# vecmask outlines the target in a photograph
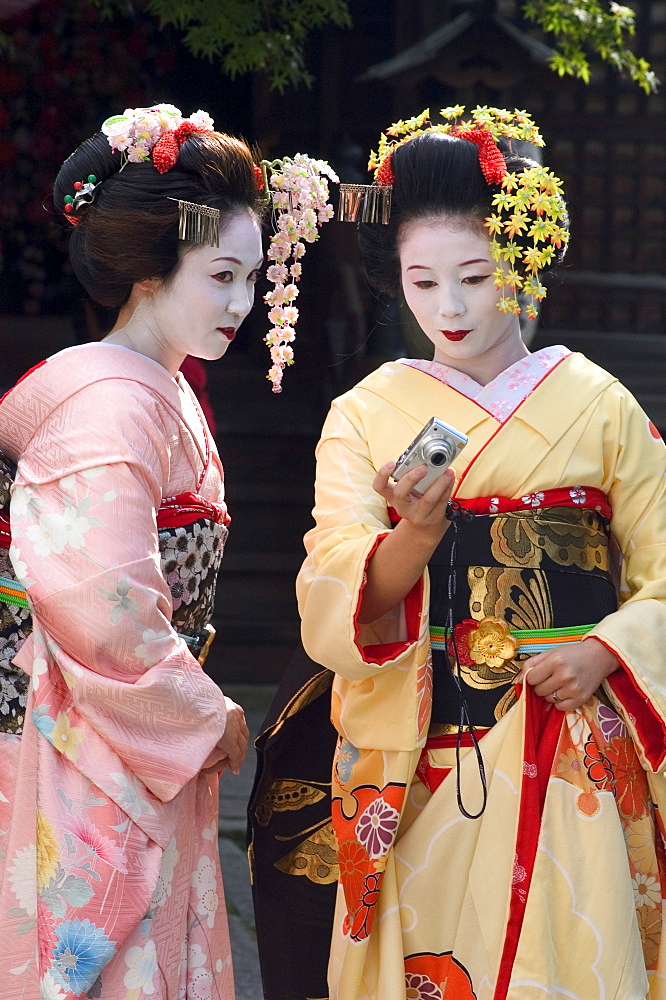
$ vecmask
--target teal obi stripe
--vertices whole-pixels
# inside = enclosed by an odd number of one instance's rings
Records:
[[[15,580],[8,579],[0,576],[0,602],[28,609],[29,605],[27,599],[25,588]]]

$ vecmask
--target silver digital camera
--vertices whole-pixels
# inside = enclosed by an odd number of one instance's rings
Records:
[[[427,472],[423,479],[418,482],[412,492],[421,496],[429,487],[451,464],[468,441],[467,436],[434,416],[424,427],[399,458],[392,474],[393,480],[398,480],[411,470],[425,464],[427,468]]]

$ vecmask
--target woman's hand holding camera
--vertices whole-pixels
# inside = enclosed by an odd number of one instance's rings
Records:
[[[247,752],[249,733],[242,707],[234,702],[229,698],[225,696],[227,715],[224,733],[205,761],[201,770],[203,774],[221,773],[228,768],[235,774],[239,773]]]
[[[414,528],[435,539],[437,544],[443,535],[449,523],[446,518],[446,510],[455,482],[455,475],[452,469],[448,469],[431,484],[422,496],[413,492],[427,473],[426,465],[422,465],[408,472],[397,482],[391,482],[390,477],[396,466],[396,462],[388,462],[379,469],[373,481],[373,488],[399,515],[402,519],[410,523]]]
[[[537,694],[547,699],[559,710],[566,713],[578,709],[590,699],[605,678],[615,671],[619,665],[617,657],[593,636],[585,641],[535,655],[525,662],[517,681],[529,684]]]

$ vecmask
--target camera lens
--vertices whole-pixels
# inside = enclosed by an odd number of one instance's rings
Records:
[[[454,455],[454,450],[452,444],[448,440],[441,438],[433,438],[424,444],[422,451],[423,457],[427,464],[438,468],[450,465]]]

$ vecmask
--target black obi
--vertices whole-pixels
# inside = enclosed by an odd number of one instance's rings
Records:
[[[431,586],[430,626],[448,625],[449,593],[453,589],[452,607],[454,625],[488,617],[503,618],[510,630],[550,629],[595,624],[617,609],[617,593],[611,574],[609,521],[595,510],[564,506],[555,506],[457,519],[447,532],[429,562]],[[460,657],[460,676],[472,726],[491,727],[515,702],[513,682],[528,654],[519,652],[502,663],[472,662],[469,655]],[[432,723],[457,726],[460,720],[460,698],[452,673],[450,653],[433,648],[434,685]],[[449,586],[452,547],[456,548],[453,587]],[[464,636],[465,625],[455,632]]]

